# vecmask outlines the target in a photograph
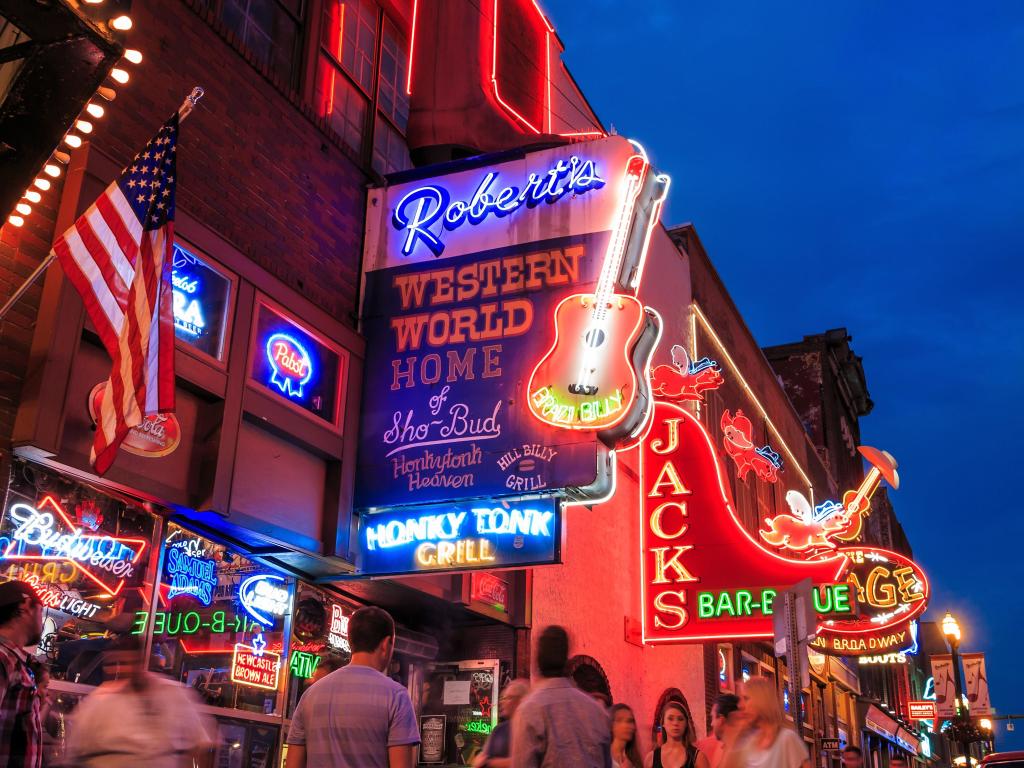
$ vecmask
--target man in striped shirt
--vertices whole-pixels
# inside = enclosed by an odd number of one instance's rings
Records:
[[[376,607],[363,607],[352,615],[348,628],[352,657],[348,665],[329,674],[312,685],[302,696],[294,714],[288,736],[287,768],[412,768],[420,738],[414,710],[407,689],[384,674],[390,665],[395,636],[394,622],[388,612]]]
[[[42,764],[40,702],[33,673],[28,665],[24,648],[38,643],[41,637],[42,605],[34,591],[27,583],[20,581],[8,581],[0,584],[0,768],[39,768]]]

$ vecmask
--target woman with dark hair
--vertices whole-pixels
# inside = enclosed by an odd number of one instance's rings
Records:
[[[634,714],[630,706],[619,702],[610,709],[612,736],[611,752],[613,768],[642,768],[642,762],[637,741],[637,727]]]
[[[660,723],[665,740],[663,744],[648,754],[644,762],[644,768],[709,768],[708,758],[696,748],[694,723],[686,706],[682,701],[670,700],[664,706],[661,713]]]

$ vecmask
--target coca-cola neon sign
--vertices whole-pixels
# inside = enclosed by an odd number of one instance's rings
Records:
[[[284,394],[297,399],[303,399],[303,387],[313,378],[314,368],[311,356],[304,346],[293,337],[284,333],[273,333],[266,341],[266,355],[271,369],[270,384],[275,386]]]
[[[85,534],[73,522],[54,496],[46,495],[36,507],[23,503],[12,504],[8,511],[9,518],[16,524],[9,544],[0,558],[10,561],[64,561],[74,564],[84,576],[94,582],[106,594],[116,596],[122,590],[127,579],[131,579],[148,542],[143,538],[111,536],[103,533]]]

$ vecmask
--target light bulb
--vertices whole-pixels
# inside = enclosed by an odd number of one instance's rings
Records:
[[[127,83],[130,77],[128,72],[119,68],[115,68],[111,70],[110,75],[114,80],[121,84]]]
[[[52,163],[49,163],[44,166],[44,172],[51,177],[56,178],[60,176],[61,171],[60,166]]]
[[[122,15],[115,18],[110,21],[110,26],[121,31],[126,31],[131,29],[133,24],[131,18],[126,15]]]
[[[70,154],[59,150],[55,150],[53,155],[54,159],[61,163],[66,164],[70,162]]]
[[[8,222],[16,227],[21,227],[24,223],[24,219],[20,216],[15,214],[9,215]]]
[[[98,87],[96,93],[103,98],[108,101],[113,101],[116,97],[116,91],[112,88],[104,86]]]
[[[81,120],[76,120],[76,128],[82,132],[87,134],[91,133],[93,129],[93,125],[89,121]]]
[[[93,103],[89,103],[86,107],[86,111],[94,118],[99,118],[103,117],[105,111],[103,107],[98,104]]]
[[[17,212],[26,216],[30,214],[32,210],[31,206],[25,203],[17,203],[16,208]]]
[[[30,189],[25,192],[24,197],[30,201],[30,202],[37,203],[41,202],[41,197],[40,193],[34,190]]]
[[[82,144],[82,140],[78,135],[68,133],[64,138],[65,143],[66,143],[73,148],[79,148]]]
[[[86,3],[91,4],[99,4],[103,2],[103,0],[85,0]]]
[[[46,191],[50,189],[51,183],[47,179],[39,178],[34,179],[34,184],[39,190]]]
[[[126,49],[124,56],[125,59],[134,64],[138,64],[142,62],[143,57],[141,52],[135,49]]]

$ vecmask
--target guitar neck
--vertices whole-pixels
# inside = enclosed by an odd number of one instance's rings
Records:
[[[607,306],[615,292],[615,281],[621,267],[635,212],[637,202],[649,165],[646,159],[640,155],[634,155],[628,161],[623,181],[623,199],[618,211],[605,254],[599,279],[595,291],[594,321],[602,321],[607,313]]]

